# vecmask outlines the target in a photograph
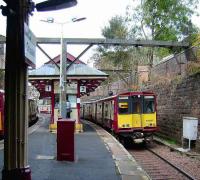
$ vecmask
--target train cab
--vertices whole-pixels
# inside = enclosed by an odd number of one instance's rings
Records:
[[[127,94],[123,94],[118,96],[117,101],[117,116],[118,128],[117,133],[122,132],[120,133],[127,132],[141,132],[141,136],[145,133],[151,132],[151,133],[157,130],[156,117],[156,98],[154,94],[148,93],[131,93]]]

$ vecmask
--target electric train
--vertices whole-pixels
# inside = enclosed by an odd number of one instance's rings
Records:
[[[156,95],[152,92],[127,92],[94,101],[81,103],[81,116],[83,119],[87,119],[96,123],[108,129],[120,138],[126,141],[139,140],[139,139],[146,140],[151,140],[153,133],[157,131],[157,126],[156,103]]]

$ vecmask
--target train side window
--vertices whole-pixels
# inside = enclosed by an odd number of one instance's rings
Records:
[[[113,119],[114,114],[113,116],[114,113],[114,102],[113,100],[110,104],[111,109],[110,114],[110,119],[114,120]]]
[[[105,113],[105,117],[109,116],[108,115],[108,104],[105,104],[105,111],[104,109]]]
[[[97,113],[100,113],[101,111],[101,105],[97,104]]]

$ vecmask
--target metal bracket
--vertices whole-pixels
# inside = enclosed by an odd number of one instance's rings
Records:
[[[2,10],[2,14],[3,16],[14,15],[16,14],[12,9],[7,6],[5,6],[1,5],[0,8]]]
[[[28,13],[31,15],[33,15],[32,11],[33,12],[35,8],[35,3],[31,0],[29,0],[28,2],[28,6],[27,10],[28,8]]]

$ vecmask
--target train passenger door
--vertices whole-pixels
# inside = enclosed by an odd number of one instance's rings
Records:
[[[145,95],[143,101],[143,108],[142,123],[142,127],[156,127],[156,118],[155,103],[155,97],[151,95]]]
[[[140,95],[135,95],[131,97],[131,103],[132,101],[131,105],[132,121],[132,127],[135,128],[141,128],[142,126],[142,96]]]
[[[132,125],[132,116],[130,111],[131,109],[129,96],[119,96],[118,99],[118,117],[117,115],[118,122],[117,120],[118,124],[118,128],[133,128],[131,127]]]

